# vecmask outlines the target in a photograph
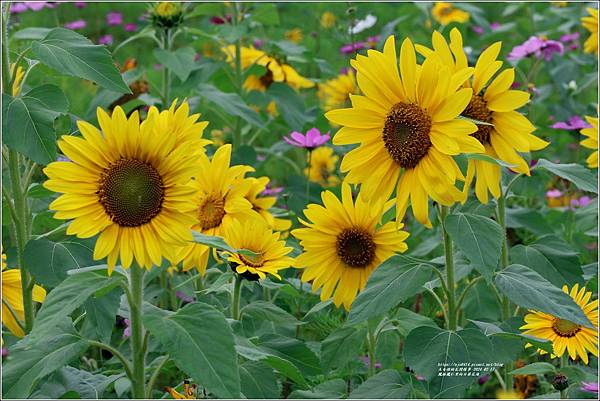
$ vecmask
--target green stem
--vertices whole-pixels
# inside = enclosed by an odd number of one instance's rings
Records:
[[[376,362],[375,354],[376,338],[374,331],[375,331],[374,325],[369,322],[368,326],[367,341],[368,353],[369,363],[368,372],[368,376],[371,377],[375,375],[376,370],[375,366]]]
[[[133,378],[130,364],[128,360],[115,348],[107,344],[93,340],[88,340],[89,346],[95,346],[101,349],[103,349],[109,352],[115,356],[122,363],[124,372],[130,380]]]
[[[456,286],[454,274],[454,270],[453,245],[452,240],[445,227],[445,219],[448,214],[448,206],[441,206],[440,211],[440,215],[444,245],[446,268],[446,283],[448,307],[448,311],[447,315],[448,319],[448,330],[456,330],[457,326],[456,290]]]
[[[311,165],[312,153],[312,149],[308,149],[307,168],[306,187],[305,192],[307,205],[309,203],[310,187],[310,173]]]
[[[159,281],[161,289],[162,290],[160,294],[159,301],[159,307],[162,309],[167,309],[167,301],[168,297],[167,290],[168,292],[167,279],[167,274],[166,270],[162,269],[159,276]]]
[[[129,301],[131,332],[130,340],[131,340],[133,366],[132,389],[132,396],[136,399],[145,399],[145,370],[144,329],[142,321],[142,310],[144,283],[144,269],[138,266],[134,263],[130,269],[130,296]]]
[[[238,274],[234,274],[234,289],[232,295],[231,313],[231,317],[235,320],[239,320],[240,303],[240,299],[242,283],[243,279]]]
[[[147,399],[152,399],[152,391],[156,381],[160,373],[160,372],[164,366],[169,360],[169,355],[165,355],[154,371],[149,380],[146,391],[147,395],[146,396]]]

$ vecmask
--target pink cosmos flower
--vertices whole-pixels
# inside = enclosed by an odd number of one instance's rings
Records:
[[[271,187],[270,183],[269,185],[268,183],[266,187],[261,193],[261,195],[268,196],[269,196],[275,195],[280,193],[285,189],[282,187]]]
[[[587,392],[595,394],[597,396],[599,392],[599,388],[598,383],[589,383],[584,382],[580,383],[582,384],[581,390]]]
[[[137,30],[137,25],[134,23],[128,23],[124,25],[124,30],[128,32],[133,32]]]
[[[295,131],[291,133],[289,137],[282,138],[289,144],[293,146],[304,148],[311,150],[326,143],[330,138],[329,132],[323,136],[317,128],[313,127],[304,135],[299,132]]]
[[[360,50],[365,49],[371,49],[375,48],[380,39],[380,35],[375,35],[377,36],[368,37],[366,41],[361,41],[344,45],[340,49],[340,53],[347,55],[352,54]]]
[[[105,35],[104,35],[99,38],[98,43],[104,45],[111,45],[113,42],[113,36],[109,34]]]
[[[507,57],[508,60],[515,61],[534,55],[538,58],[544,57],[546,61],[550,61],[554,53],[557,53],[562,56],[564,52],[564,47],[562,43],[558,41],[546,39],[535,36],[532,36],[522,44],[514,47],[511,52]]]
[[[87,4],[86,3],[85,1],[77,1],[73,3],[76,8],[85,8]]]
[[[129,319],[124,319],[124,324],[125,322],[126,327],[123,332],[123,337],[126,338],[130,337],[131,333],[131,328],[130,326],[131,324]]]
[[[210,19],[211,24],[217,25],[221,25],[227,23],[231,23],[232,19],[232,16],[228,14],[223,17],[219,16],[214,16],[210,18]]]
[[[576,115],[571,117],[566,121],[560,121],[553,124],[550,128],[558,129],[576,131],[585,128],[591,128],[592,126],[578,116]]]
[[[493,31],[495,31],[501,27],[501,24],[498,22],[492,22],[490,25],[490,29]]]
[[[572,208],[580,207],[584,207],[592,203],[593,201],[592,197],[587,196],[583,196],[578,199],[572,199],[570,203]]]
[[[554,189],[548,190],[546,193],[546,197],[549,198],[559,198],[563,195],[561,191],[555,188]]]
[[[370,366],[370,361],[368,356],[361,356],[361,359],[367,368]],[[382,366],[381,363],[376,361],[375,364],[375,369],[381,369]]]
[[[121,13],[119,12],[109,12],[106,16],[106,20],[108,25],[110,26],[114,26],[121,25],[123,22],[123,17]]]
[[[11,5],[10,12],[13,14],[19,14],[24,12],[28,10],[36,11],[40,11],[44,8],[54,8],[56,5],[49,2],[13,2]]]
[[[81,29],[85,28],[86,26],[87,25],[85,20],[81,19],[74,21],[65,24],[64,27],[70,29],[74,30]]]
[[[480,26],[472,26],[472,30],[479,35],[482,35],[484,32],[484,28]]]

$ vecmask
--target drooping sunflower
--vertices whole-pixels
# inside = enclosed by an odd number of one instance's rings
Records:
[[[582,25],[590,32],[590,36],[586,40],[584,43],[584,52],[589,53],[594,53],[598,56],[598,9],[591,8],[587,8],[589,15],[581,18]]]
[[[501,42],[496,42],[483,51],[476,62],[472,80],[465,81],[465,86],[473,88],[473,94],[467,107],[462,113],[462,115],[491,125],[477,125],[478,130],[471,135],[483,144],[486,155],[513,165],[512,170],[528,175],[530,174],[529,165],[518,152],[527,152],[545,148],[549,143],[531,134],[536,129],[530,121],[517,110],[529,101],[530,96],[528,92],[509,89],[514,81],[515,73],[513,68],[506,69],[492,79],[502,66],[502,62],[497,60],[501,47]],[[468,163],[467,177],[463,189],[463,201],[466,201],[471,182],[476,177],[475,193],[480,202],[488,203],[488,191],[497,199],[500,195],[501,167],[489,161],[470,159]],[[454,72],[467,67],[467,58],[463,48],[463,41],[459,30],[455,28],[450,32],[450,45],[438,31],[433,33],[432,41],[435,53],[445,65],[452,66]],[[417,45],[417,51],[426,56],[431,56],[433,50]]]
[[[256,64],[265,67],[265,73],[260,77],[252,74],[248,76],[243,85],[246,90],[266,91],[272,83],[277,82],[285,83],[297,90],[301,88],[308,88],[313,87],[315,83],[299,74],[292,66],[284,63],[262,51],[251,46],[241,48],[240,55],[241,65],[242,69],[246,69]],[[232,65],[235,60],[235,46],[231,45],[221,49],[226,54],[226,61]]]
[[[378,227],[384,212],[385,200],[366,200],[362,192],[353,200],[350,185],[344,182],[342,186],[342,202],[331,191],[325,191],[321,193],[323,205],[309,204],[303,212],[309,222],[298,219],[306,228],[294,229],[291,234],[298,239],[304,251],[296,260],[296,267],[304,269],[301,279],[305,282],[312,282],[313,291],[321,290],[320,299],[324,301],[333,295],[333,301],[336,306],[343,304],[348,311],[358,292],[362,291],[371,273],[384,261],[397,252],[407,251],[405,240],[409,234],[401,230],[402,224],[398,226],[393,221]]]
[[[283,231],[288,230],[291,226],[291,221],[286,219],[277,218],[269,210],[274,206],[277,200],[276,196],[261,196],[261,194],[267,187],[270,181],[268,177],[261,177],[257,178],[253,177],[248,177],[243,179],[246,180],[251,184],[247,186],[248,190],[244,197],[251,203],[252,207],[264,220],[268,227],[277,231]]]
[[[2,257],[2,286],[2,323],[11,333],[17,337],[23,337],[25,333],[15,318],[15,317],[21,321],[25,320],[24,311],[21,276],[20,269],[7,269],[6,260],[6,256],[3,252]],[[38,285],[34,285],[32,292],[32,297],[33,301],[43,303],[46,297],[46,293],[45,289]]]
[[[447,25],[453,22],[463,23],[468,21],[470,17],[469,13],[460,9],[456,8],[452,3],[448,2],[436,2],[431,12],[434,19],[439,23],[443,25]]]
[[[561,357],[566,350],[571,359],[575,360],[578,355],[585,364],[589,364],[588,351],[597,357],[598,355],[598,300],[590,301],[592,295],[591,291],[587,292],[585,287],[579,289],[579,285],[575,283],[570,292],[567,286],[563,286],[563,291],[571,297],[581,308],[585,314],[595,327],[595,329],[588,328],[564,319],[559,318],[542,312],[532,311],[524,317],[526,324],[519,328],[526,334],[542,339],[551,341],[553,344],[553,349],[552,358]],[[542,350],[537,350],[542,354],[547,353]]]
[[[247,220],[244,222],[236,220],[225,229],[225,239],[228,245],[236,249],[243,249],[251,251],[255,255],[227,252],[223,252],[233,269],[244,278],[252,281],[265,278],[268,273],[280,279],[279,271],[292,266],[295,260],[291,257],[287,256],[294,248],[285,246],[285,241],[280,239],[280,233],[274,232],[270,229],[262,222]]]
[[[346,73],[342,74],[335,78],[326,81],[318,85],[318,95],[323,104],[323,110],[328,111],[337,108],[347,107],[350,101],[349,94],[359,94],[359,90],[357,86],[354,71],[350,68]]]
[[[208,125],[208,121],[199,121],[200,113],[189,115],[190,110],[188,102],[184,101],[176,108],[178,100],[174,100],[168,110],[159,111],[155,106],[150,107],[148,114],[148,118],[155,118],[156,129],[166,135],[171,135],[176,137],[175,146],[177,147],[184,143],[192,149],[198,152],[204,153],[204,147],[212,142],[210,140],[202,138],[204,130]]]
[[[349,183],[361,184],[367,198],[374,197],[387,199],[396,187],[396,203],[397,223],[401,221],[408,207],[409,195],[416,220],[431,228],[428,213],[428,196],[443,205],[451,205],[462,196],[454,185],[456,179],[465,179],[452,156],[462,153],[483,152],[484,148],[471,134],[477,130],[477,126],[471,122],[457,118],[470,101],[472,92],[470,88],[459,89],[472,73],[472,69],[467,67],[455,72],[443,65],[435,54],[425,59],[422,66],[417,65],[414,47],[409,38],[405,39],[401,47],[399,74],[394,37],[390,36],[386,41],[383,52],[371,50],[367,56],[358,55],[351,63],[357,72],[357,82],[364,96],[351,95],[352,108],[333,110],[326,113],[326,117],[332,122],[343,126],[334,137],[333,144],[341,145],[361,143],[358,147],[346,154],[341,164],[341,172],[348,172],[346,179]]]
[[[72,220],[66,233],[86,239],[100,233],[95,245],[94,259],[108,258],[108,266],[110,273],[119,259],[123,268],[128,268],[135,259],[139,265],[149,269],[153,265],[161,265],[162,257],[171,255],[172,248],[192,240],[190,227],[195,206],[191,199],[197,190],[187,184],[198,169],[197,155],[187,146],[176,146],[177,138],[162,131],[155,114],[151,114],[140,125],[138,112],[134,112],[128,120],[121,107],[115,107],[111,117],[99,107],[97,114],[101,131],[87,122],[79,121],[77,125],[83,137],[63,135],[58,142],[59,148],[70,161],[60,161],[49,164],[43,171],[50,178],[43,185],[48,189],[63,194],[50,204],[50,210],[56,211],[54,218]]]
[[[210,236],[223,236],[225,228],[236,219],[261,219],[260,215],[252,209],[252,204],[244,197],[251,185],[250,181],[240,180],[246,172],[253,171],[252,167],[240,165],[230,167],[231,151],[231,144],[226,144],[217,149],[211,160],[205,155],[199,157],[199,166],[198,171],[202,174],[196,174],[194,180],[189,183],[195,190],[195,195],[191,198],[194,208],[192,229]],[[202,244],[190,243],[177,250],[178,257],[172,262],[183,260],[183,270],[187,271],[195,267],[201,274],[205,273],[207,265],[210,247]]]
[[[329,187],[337,185],[340,181],[338,177],[335,175],[336,167],[339,157],[335,155],[332,148],[325,146],[321,146],[311,152],[307,157],[309,157],[309,166],[304,171],[310,181],[317,183],[325,187]]]
[[[580,131],[582,135],[587,137],[581,141],[581,145],[589,149],[595,150],[587,159],[588,167],[593,168],[598,168],[598,138],[599,136],[598,119],[590,116],[584,116],[588,123],[593,126],[590,128],[585,128]]]

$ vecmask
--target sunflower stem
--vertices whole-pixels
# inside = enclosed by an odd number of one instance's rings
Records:
[[[234,287],[232,295],[231,313],[231,317],[235,320],[239,320],[240,303],[240,299],[242,284],[242,279],[238,274],[234,274]]]
[[[452,240],[445,227],[445,220],[448,213],[448,206],[441,206],[440,211],[440,218],[442,226],[442,230],[444,245],[446,268],[446,282],[448,310],[447,316],[448,320],[448,330],[456,330],[457,326],[456,290],[456,286],[454,272],[454,264],[453,245]]]
[[[368,376],[370,377],[374,376],[376,371],[375,366],[376,363],[375,354],[376,339],[375,332],[375,325],[370,322],[368,324],[367,342],[368,352],[369,363],[368,370]]]
[[[143,268],[134,263],[131,267],[130,272],[130,288],[131,296],[129,300],[131,336],[130,337],[131,342],[133,366],[132,373],[132,395],[134,399],[145,399],[145,369],[144,330],[142,319],[142,310],[144,283],[144,274],[145,272]]]
[[[149,380],[147,387],[147,394],[146,398],[148,399],[152,399],[152,391],[156,381],[157,380],[160,373],[160,372],[164,366],[169,360],[169,355],[165,355],[154,371]]]
[[[307,204],[309,203],[310,189],[310,173],[312,157],[312,149],[308,149],[307,168],[306,186],[305,191],[306,200]]]

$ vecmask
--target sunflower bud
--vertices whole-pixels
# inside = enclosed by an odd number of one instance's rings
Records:
[[[555,389],[559,391],[565,390],[568,386],[569,385],[567,377],[560,373],[557,373],[552,381],[552,384]]]
[[[176,2],[158,2],[151,10],[151,18],[154,26],[161,28],[170,29],[177,27],[183,22],[183,9],[180,3]]]

